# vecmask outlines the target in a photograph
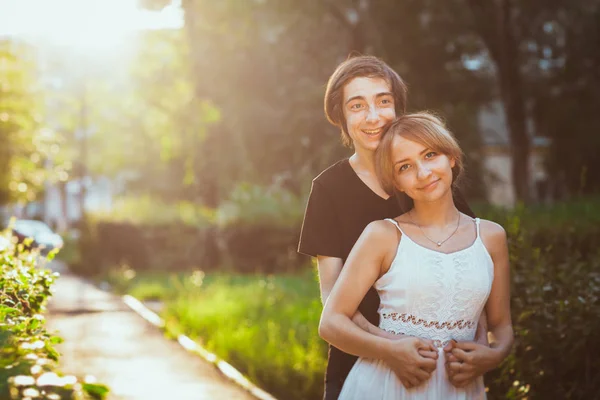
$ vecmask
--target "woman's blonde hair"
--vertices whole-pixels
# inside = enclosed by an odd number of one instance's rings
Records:
[[[384,133],[375,154],[375,163],[376,173],[383,189],[391,196],[399,194],[395,177],[394,166],[394,160],[392,160],[392,146],[394,137],[399,136],[421,144],[429,149],[443,154],[455,160],[455,165],[452,169],[453,175],[452,187],[456,186],[457,179],[461,176],[464,168],[463,161],[463,153],[452,133],[448,130],[443,121],[432,113],[426,112],[403,114],[391,123]]]

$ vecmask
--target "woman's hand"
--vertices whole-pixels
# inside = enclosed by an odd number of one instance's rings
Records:
[[[384,360],[394,372],[398,378],[406,388],[412,388],[420,385],[429,379],[437,364],[438,353],[431,341],[423,339],[407,336],[401,337],[389,342],[389,349]]]
[[[452,341],[444,348],[445,360],[445,364],[450,382],[456,387],[464,387],[480,376],[496,367],[502,361],[502,356],[498,350],[473,342],[460,342]]]

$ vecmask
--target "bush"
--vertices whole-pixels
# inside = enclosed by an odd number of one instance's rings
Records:
[[[64,399],[102,399],[108,391],[106,386],[80,382],[73,376],[62,377],[56,374],[58,354],[54,347],[61,339],[48,333],[44,326],[44,318],[42,314],[46,302],[51,294],[51,287],[58,274],[36,266],[41,258],[37,250],[31,251],[26,250],[27,243],[16,245],[8,232],[4,232],[1,237],[6,240],[7,246],[0,249],[0,344],[0,398],[7,399],[43,398],[48,400],[54,394]],[[55,253],[51,253],[47,256],[51,259]]]
[[[86,275],[102,274],[111,266],[124,265],[137,271],[156,267],[172,270],[191,270],[200,268],[207,271],[225,267],[242,273],[265,272],[280,272],[297,270],[306,260],[296,252],[304,208],[304,200],[277,186],[265,188],[241,183],[232,193],[229,200],[216,210],[209,210],[199,207],[159,204],[151,207],[147,198],[138,199],[139,207],[135,207],[136,200],[131,198],[119,202],[113,215],[94,215],[83,224],[80,245],[82,257],[81,262],[70,267],[73,271]],[[156,213],[165,212],[161,217],[147,215],[152,211]]]
[[[541,230],[539,226],[525,228],[517,216],[506,225],[510,242],[512,281],[512,310],[515,339],[514,351],[498,370],[487,378],[495,398],[542,398],[581,399],[594,398],[600,391],[600,362],[596,356],[600,351],[600,342],[594,337],[600,326],[600,254],[598,228],[593,225],[575,230],[563,229],[558,226]],[[590,246],[595,239],[596,246]]]
[[[220,238],[223,244],[222,252],[222,259],[230,270],[244,273],[263,272],[268,273],[297,271],[300,267],[306,263],[306,257],[297,254],[297,245],[299,238],[300,228],[296,226],[287,227],[264,224],[241,224],[227,226],[219,231]]]

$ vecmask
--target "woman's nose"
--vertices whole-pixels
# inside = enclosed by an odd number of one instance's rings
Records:
[[[431,174],[431,170],[426,166],[422,164],[420,164],[419,163],[417,172],[419,180],[420,179],[424,179],[430,176]]]

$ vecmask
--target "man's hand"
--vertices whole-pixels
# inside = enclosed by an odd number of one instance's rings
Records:
[[[406,388],[410,388],[418,386],[429,379],[436,367],[438,355],[437,349],[433,345],[431,341],[423,339],[408,336],[404,336],[394,340],[390,343],[389,356],[384,360],[400,380]]]
[[[445,364],[450,382],[456,387],[464,387],[483,374],[497,366],[499,362],[499,358],[498,351],[487,346],[472,342],[458,342],[452,341],[444,348],[445,360]]]

